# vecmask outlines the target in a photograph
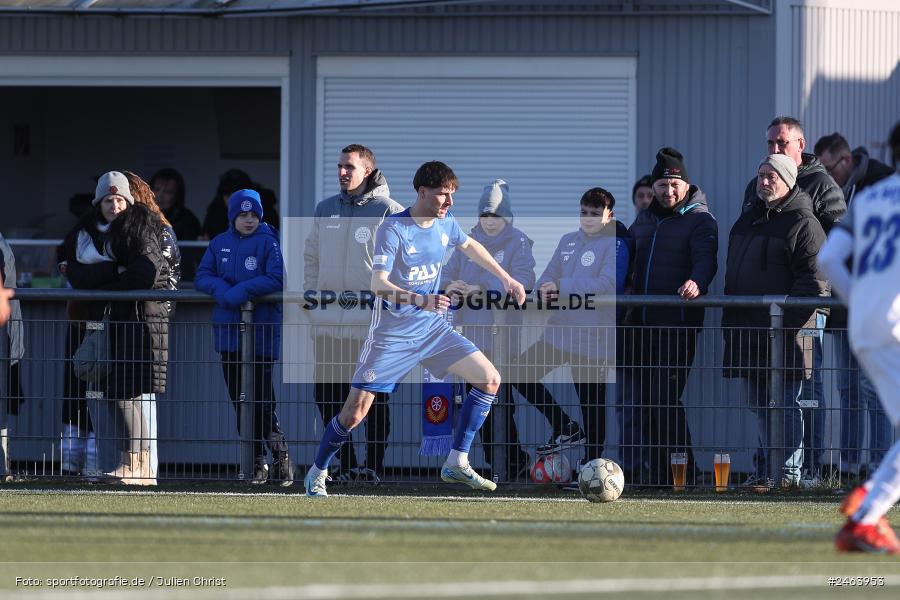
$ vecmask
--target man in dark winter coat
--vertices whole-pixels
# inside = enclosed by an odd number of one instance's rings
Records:
[[[804,152],[806,144],[801,123],[793,117],[779,116],[772,120],[767,129],[767,140],[768,154],[782,154],[792,159],[797,167],[797,184],[811,199],[813,211],[826,235],[832,227],[846,212],[847,207],[840,187],[815,155]],[[802,481],[805,488],[817,484],[817,474],[820,470],[819,460],[824,444],[825,415],[824,408],[824,390],[822,378],[822,364],[823,360],[822,341],[827,311],[820,309],[811,330],[813,344],[813,373],[811,383],[803,389],[802,403],[805,407],[804,418],[809,425],[806,432],[805,447],[812,450],[808,461],[810,469]],[[759,200],[756,194],[756,177],[748,183],[744,197],[743,212],[750,212]]]
[[[837,386],[841,402],[841,463],[840,468],[843,478],[857,474],[865,480],[868,471],[874,471],[892,442],[893,428],[877,397],[874,386],[863,370],[859,368],[856,358],[851,351],[846,333],[847,325],[847,312],[844,308],[832,310],[828,320],[828,328],[834,338],[835,363],[837,367]],[[838,132],[818,139],[814,149],[815,153],[843,191],[849,209],[853,198],[869,186],[893,174],[893,168],[870,157],[866,148],[859,147],[852,151],[846,139]],[[868,420],[870,436],[868,465],[861,464],[861,446],[866,420]]]
[[[825,239],[824,231],[813,213],[811,199],[798,185],[796,163],[785,155],[770,154],[758,168],[757,199],[753,210],[742,214],[732,228],[729,237],[725,286],[725,295],[750,295],[827,296],[827,284],[816,268],[815,258]],[[746,378],[750,407],[759,417],[760,449],[756,457],[756,472],[749,483],[769,487],[774,484],[765,471],[770,447],[786,448],[784,459],[779,465],[782,486],[799,486],[803,457],[803,416],[798,404],[803,380],[808,379],[812,365],[812,345],[800,330],[814,326],[816,309],[788,309],[784,315],[784,369],[782,373],[771,373],[768,330],[770,321],[767,309],[725,308],[721,324],[725,341],[723,364],[725,376]],[[768,399],[768,377],[782,376],[784,391],[781,398]],[[767,424],[768,408],[774,405],[782,408],[774,431]]]
[[[847,207],[842,190],[816,155],[804,152],[806,144],[801,123],[792,117],[778,116],[767,127],[767,141],[768,153],[786,155],[794,161],[797,167],[797,184],[811,199],[813,212],[826,234],[837,221],[846,213]],[[753,178],[747,185],[744,196],[743,212],[751,212],[760,201],[756,191],[758,178]]]
[[[717,269],[718,228],[714,217],[708,212],[705,194],[695,185],[690,184],[682,155],[672,148],[663,148],[656,154],[657,162],[652,172],[654,198],[649,207],[639,214],[630,229],[635,245],[633,293],[641,295],[677,295],[683,299],[690,300],[707,293]],[[644,483],[665,486],[669,476],[669,456],[671,452],[691,452],[691,441],[684,410],[680,401],[694,357],[697,328],[703,325],[704,312],[702,308],[663,307],[635,307],[628,314],[625,322],[633,327],[624,333],[635,337],[623,346],[631,351],[624,358],[625,385],[630,386],[634,398],[641,407],[644,446],[649,446],[649,470],[645,469]],[[645,462],[642,457],[632,462],[639,464]]]

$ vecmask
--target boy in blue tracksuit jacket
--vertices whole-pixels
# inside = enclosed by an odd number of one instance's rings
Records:
[[[518,336],[522,318],[521,311],[506,311],[499,319],[500,311],[486,309],[488,292],[500,299],[506,294],[504,287],[498,279],[460,252],[454,252],[442,271],[441,287],[446,294],[467,299],[453,314],[455,326],[464,326],[463,334],[493,361],[508,362],[509,356],[494,356],[492,345],[493,339],[492,326],[498,324],[505,325],[500,331],[506,338],[509,349],[518,354]],[[478,208],[479,220],[469,235],[482,244],[500,265],[527,289],[531,289],[535,283],[533,243],[522,231],[512,226],[513,215],[508,185],[501,178],[485,186]],[[513,415],[512,396],[507,386],[505,397],[509,405],[506,424],[507,450],[506,471],[511,481],[528,472],[529,456],[520,447],[518,433]],[[488,460],[494,469],[499,468],[494,459],[494,451],[499,448],[493,444],[492,411],[480,431]],[[454,306],[460,303],[455,299]]]
[[[580,229],[563,236],[544,272],[537,282],[537,290],[544,302],[555,301],[560,309],[552,311],[541,339],[518,357],[518,375],[513,383],[517,390],[546,417],[553,431],[549,443],[537,449],[541,455],[574,445],[587,444],[587,459],[600,458],[605,440],[605,385],[603,381],[606,366],[614,364],[616,351],[615,336],[616,313],[613,307],[600,306],[590,298],[623,293],[630,256],[629,241],[619,234],[624,229],[612,218],[615,199],[608,191],[598,187],[588,190],[581,198]],[[582,410],[583,429],[566,414],[539,380],[552,370],[566,364],[571,365],[576,390]]]
[[[237,416],[240,431],[239,397],[241,386],[240,338],[239,334],[240,308],[243,303],[283,289],[283,263],[276,230],[262,221],[263,209],[259,193],[245,188],[236,192],[229,198],[228,207],[229,229],[211,241],[197,271],[195,285],[197,289],[211,295],[216,301],[213,317],[216,352],[221,354],[223,372]],[[262,439],[266,440],[273,457],[272,480],[288,487],[293,481],[293,467],[275,409],[275,399],[272,381],[272,367],[280,352],[282,309],[279,303],[257,303],[253,312],[253,328],[255,333],[254,392],[251,404],[254,408],[255,429],[253,446],[256,465],[251,484],[264,483],[270,478]]]

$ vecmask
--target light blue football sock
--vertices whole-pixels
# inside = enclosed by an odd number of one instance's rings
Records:
[[[473,386],[465,399],[462,406],[458,427],[454,433],[452,449],[464,453],[468,453],[476,432],[480,429],[489,413],[490,408],[496,397]]]
[[[321,470],[326,470],[331,461],[338,452],[342,444],[350,440],[350,432],[339,423],[337,415],[328,424],[325,428],[314,462],[315,466]]]

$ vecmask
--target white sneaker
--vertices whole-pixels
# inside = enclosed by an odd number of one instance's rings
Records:
[[[458,466],[451,466],[445,463],[441,470],[441,478],[444,482],[453,483],[462,483],[474,489],[479,490],[494,491],[497,487],[495,483],[480,476],[472,469],[470,465]]]
[[[807,471],[800,477],[799,486],[802,489],[809,489],[822,487],[824,482],[817,473]]]
[[[329,479],[327,469],[319,471],[315,468],[311,466],[306,475],[304,481],[305,492],[307,497],[327,497],[328,495],[326,487],[326,483]],[[314,471],[318,471],[318,474],[313,478]]]

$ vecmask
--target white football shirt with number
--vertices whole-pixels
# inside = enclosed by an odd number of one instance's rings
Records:
[[[866,189],[854,198],[847,217],[837,225],[850,232],[854,239],[852,283],[849,302],[849,330],[851,345],[856,350],[879,348],[900,343],[900,174],[895,173]]]

